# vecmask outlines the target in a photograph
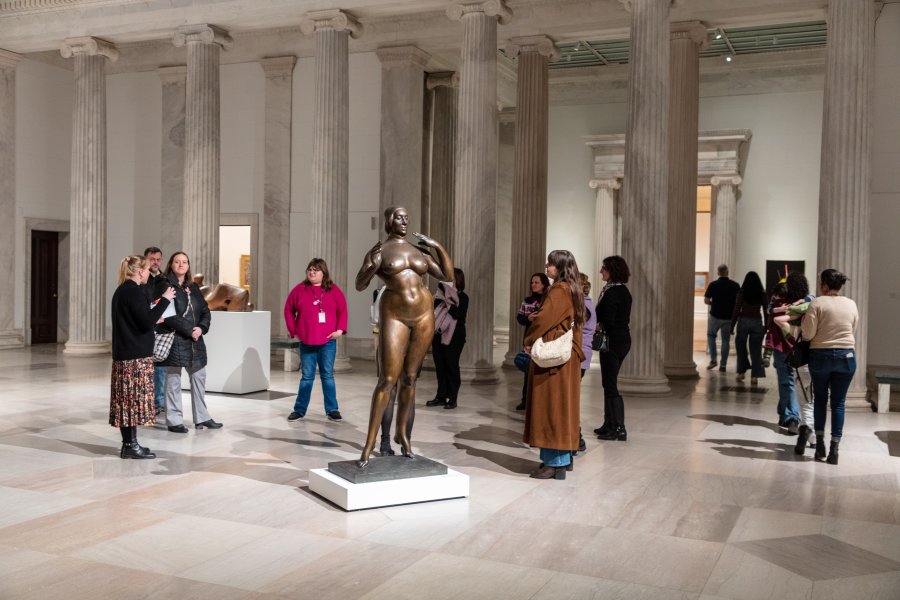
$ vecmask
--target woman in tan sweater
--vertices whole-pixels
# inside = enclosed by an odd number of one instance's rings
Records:
[[[830,451],[826,459],[829,464],[838,464],[838,451],[843,428],[845,399],[857,366],[854,334],[859,318],[857,306],[853,300],[840,295],[840,291],[848,278],[835,269],[826,269],[821,273],[819,283],[820,295],[812,301],[802,321],[801,327],[803,338],[810,341],[809,368],[813,385],[814,407],[814,427],[816,435],[815,460],[825,460],[824,432],[827,406],[830,398],[832,419]],[[797,448],[801,447],[799,440]]]

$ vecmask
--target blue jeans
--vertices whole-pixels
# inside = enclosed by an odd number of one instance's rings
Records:
[[[765,327],[758,317],[741,317],[738,321],[736,331],[737,373],[742,374],[751,369],[751,377],[765,377],[765,370],[762,365],[761,350],[766,331]]]
[[[731,325],[730,319],[721,319],[708,315],[708,322],[707,333],[708,349],[711,363],[717,362],[717,357],[716,338],[718,333],[720,335],[722,344],[721,353],[722,358],[719,367],[725,367],[727,363],[729,352],[729,346],[731,333],[730,329]]]
[[[545,466],[554,467],[561,467],[569,465],[572,459],[572,451],[567,450],[563,450],[540,448],[540,455],[541,461]]]
[[[857,367],[854,348],[847,349],[814,349],[810,351],[809,366],[813,386],[814,408],[814,428],[818,436],[824,433],[830,391],[830,399],[832,420],[831,425],[831,435],[833,439],[841,439],[843,428],[846,396]]]
[[[777,409],[780,420],[785,422],[792,420],[800,421],[799,411],[799,407],[796,394],[794,376],[794,368],[789,365],[786,360],[786,353],[776,350],[774,350],[773,362],[777,375],[779,400]]]
[[[319,371],[324,397],[325,414],[338,410],[333,372],[333,368],[336,355],[336,340],[331,340],[323,345],[308,345],[301,343],[299,347],[299,352],[301,367],[301,379],[293,411],[305,416],[309,405],[317,366]]]
[[[155,404],[157,409],[161,409],[166,408],[165,391],[167,367],[154,366],[154,396]]]

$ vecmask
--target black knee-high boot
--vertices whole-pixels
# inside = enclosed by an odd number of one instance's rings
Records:
[[[627,441],[627,432],[624,423],[624,403],[623,399],[620,395],[609,399],[612,407],[611,428],[606,434],[598,434],[598,439],[623,441]]]

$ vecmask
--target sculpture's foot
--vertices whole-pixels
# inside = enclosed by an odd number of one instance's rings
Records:
[[[358,460],[356,464],[358,468],[363,469],[368,465],[369,461],[367,460]]]
[[[415,458],[415,456],[410,448],[402,448],[401,452],[403,456],[410,459]]]

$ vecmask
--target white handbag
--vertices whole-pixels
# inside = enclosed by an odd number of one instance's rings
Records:
[[[571,357],[573,338],[574,323],[572,323],[569,329],[560,337],[549,342],[544,342],[541,337],[533,343],[531,350],[531,357],[535,364],[543,368],[548,368],[560,366],[568,362]]]

